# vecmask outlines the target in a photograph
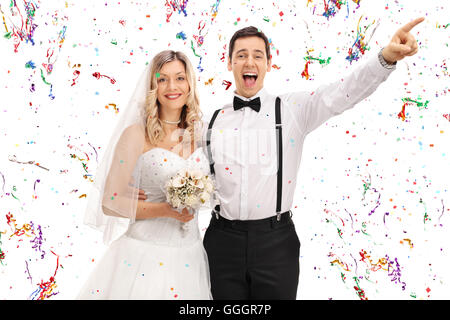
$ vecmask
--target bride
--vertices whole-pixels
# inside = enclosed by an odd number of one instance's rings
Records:
[[[168,179],[181,169],[188,168],[198,169],[204,174],[209,174],[209,163],[201,148],[201,115],[194,71],[186,55],[180,52],[166,50],[156,55],[144,72],[129,103],[116,128],[102,162],[97,171],[95,186],[89,195],[85,223],[103,231],[105,243],[111,244],[88,278],[77,298],[88,299],[211,299],[208,262],[199,231],[197,214],[190,214],[185,208],[180,214],[167,203],[163,186]]]

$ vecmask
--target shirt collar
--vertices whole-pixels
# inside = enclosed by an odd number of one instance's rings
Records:
[[[249,101],[254,99],[258,97],[260,98],[262,104],[267,94],[267,92],[265,88],[263,87],[253,96],[249,98],[244,97],[239,95],[235,92],[234,91],[233,95],[245,101]]]

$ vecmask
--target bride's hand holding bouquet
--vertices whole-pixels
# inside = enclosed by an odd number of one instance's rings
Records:
[[[211,207],[212,195],[214,191],[214,185],[213,181],[209,175],[204,175],[200,170],[187,168],[179,171],[165,183],[165,189],[167,201],[173,208],[175,210],[179,212],[181,216],[185,216],[187,211],[188,213],[193,214],[202,207]]]

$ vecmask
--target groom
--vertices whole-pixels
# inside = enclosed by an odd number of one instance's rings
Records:
[[[397,31],[388,45],[347,76],[329,85],[322,86],[313,92],[295,92],[274,96],[264,89],[264,77],[271,68],[271,59],[269,43],[263,32],[254,27],[247,27],[237,31],[229,42],[228,70],[233,72],[236,86],[233,100],[214,112],[206,134],[206,151],[209,158],[211,171],[215,175],[219,204],[213,211],[211,220],[204,237],[204,244],[209,261],[213,299],[296,299],[299,271],[299,253],[300,245],[291,216],[291,209],[304,140],[307,134],[332,117],[345,111],[373,93],[395,68],[396,61],[415,54],[419,48],[410,30],[424,19],[420,18],[410,22]]]

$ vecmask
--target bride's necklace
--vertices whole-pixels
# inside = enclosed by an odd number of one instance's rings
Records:
[[[181,120],[180,118],[178,121],[172,121],[161,119],[161,121],[165,122],[163,123],[172,124],[178,124],[182,121]]]

